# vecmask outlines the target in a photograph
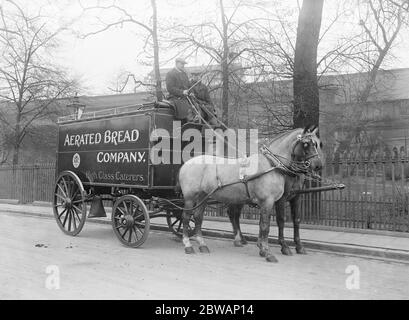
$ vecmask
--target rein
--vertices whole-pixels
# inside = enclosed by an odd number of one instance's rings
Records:
[[[264,171],[256,173],[252,175],[248,176],[244,175],[243,177],[236,181],[225,184],[222,183],[217,173],[217,163],[216,166],[216,173],[217,187],[215,188],[209,193],[206,196],[201,202],[190,210],[193,210],[199,207],[209,198],[217,191],[225,187],[233,185],[240,183],[243,183],[245,186],[248,199],[252,199],[248,187],[248,182],[256,179],[275,170],[278,170],[285,174],[295,177],[308,173],[308,166],[304,169],[297,168],[293,166],[287,166],[280,160],[278,156],[271,152],[269,148],[263,144],[260,148],[260,152],[267,158],[272,166],[268,169]],[[275,160],[278,164],[274,163]]]
[[[317,156],[319,157],[317,149],[314,146],[316,153],[310,156],[303,162],[304,166],[296,165],[294,160],[291,160],[289,165],[284,164],[279,158],[287,159],[286,158],[274,154],[267,146],[263,144],[260,148],[260,152],[268,159],[272,167],[262,172],[256,173],[252,175],[248,176],[245,175],[237,181],[226,184],[222,184],[217,174],[217,163],[216,166],[216,177],[218,185],[216,189],[209,194],[209,196],[218,190],[224,187],[240,183],[244,184],[246,189],[247,197],[251,200],[251,196],[248,187],[248,181],[254,180],[262,176],[275,170],[279,170],[284,174],[294,177],[304,175],[308,173],[309,164],[308,160],[312,158]],[[301,138],[297,140],[301,141]],[[295,145],[293,149],[294,151]]]
[[[215,188],[210,192],[195,206],[188,210],[194,210],[198,208],[210,198],[214,193],[223,188],[229,186],[234,185],[240,183],[244,183],[246,188],[246,192],[249,199],[251,199],[251,196],[249,192],[248,185],[248,181],[254,180],[262,176],[275,170],[280,169],[280,167],[274,166],[262,172],[257,173],[249,176],[244,176],[240,179],[236,181],[225,184],[222,184],[222,183],[217,173],[217,163],[216,166],[216,173],[217,187]],[[167,202],[173,206],[178,209],[184,210],[185,208],[177,205],[171,201],[166,199],[161,199],[166,202]],[[277,160],[282,164],[278,159]]]

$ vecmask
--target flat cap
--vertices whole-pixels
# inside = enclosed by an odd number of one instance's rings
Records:
[[[178,59],[177,57],[175,61],[176,63],[179,62],[183,64],[187,64],[187,62],[185,61],[186,60],[180,57],[178,57]]]

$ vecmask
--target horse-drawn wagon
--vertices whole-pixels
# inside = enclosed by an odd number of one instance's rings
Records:
[[[106,216],[103,202],[112,202],[112,225],[114,232],[120,241],[127,246],[138,247],[144,243],[148,235],[150,227],[150,217],[166,217],[169,228],[176,234],[180,234],[182,211],[172,204],[183,206],[183,201],[176,189],[177,173],[181,165],[172,161],[168,163],[152,163],[150,155],[157,141],[151,135],[158,128],[173,133],[174,110],[169,104],[156,102],[83,114],[80,119],[75,115],[59,118],[57,161],[57,177],[54,191],[53,210],[58,225],[64,233],[74,236],[81,231],[87,218]],[[175,153],[180,151],[171,149],[170,156],[175,157]]]
[[[275,205],[281,247],[284,254],[291,254],[284,238],[284,203],[289,200],[294,227],[294,238],[297,253],[306,253],[299,238],[299,193],[343,189],[344,185],[334,184],[303,190],[304,178],[322,180],[316,173],[320,171],[324,162],[317,126],[295,129],[277,136],[266,145],[262,144],[257,153],[241,158],[225,158],[212,154],[208,155],[201,153],[209,137],[201,131],[210,125],[186,122],[183,126],[175,126],[174,110],[171,105],[161,101],[139,105],[83,114],[79,120],[77,115],[59,118],[57,162],[57,177],[54,193],[54,215],[63,233],[76,236],[82,229],[87,218],[106,216],[102,201],[110,201],[112,205],[111,221],[114,232],[122,243],[131,247],[137,247],[143,244],[148,237],[151,217],[166,217],[167,223],[172,232],[181,236],[183,227],[183,242],[186,254],[194,252],[189,239],[193,234],[199,243],[201,252],[208,252],[201,231],[204,209],[207,204],[220,202],[229,205],[228,214],[232,223],[235,244],[246,243],[239,226],[240,211],[244,204],[255,205],[263,209],[260,214],[260,233],[258,245],[262,256],[266,256],[268,261],[277,261],[268,251],[268,237],[270,222],[270,213]],[[187,148],[191,141],[183,139],[187,129],[201,129],[199,136],[199,155],[196,149]],[[246,163],[250,170],[242,175],[242,163]],[[195,104],[189,99],[193,109]],[[189,156],[186,160],[186,149]]]

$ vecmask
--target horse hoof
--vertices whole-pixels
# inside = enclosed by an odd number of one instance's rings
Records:
[[[291,256],[292,254],[292,253],[289,247],[282,247],[281,251],[283,255],[286,255]]]
[[[261,257],[266,257],[267,256],[267,252],[265,250],[261,250],[260,249],[259,254]]]
[[[278,261],[275,257],[274,255],[270,254],[268,255],[267,255],[266,259],[268,262],[272,262],[277,263]]]
[[[235,240],[234,242],[234,246],[237,247],[243,247],[243,245],[241,241],[239,240]]]
[[[210,251],[208,247],[204,245],[205,246],[200,246],[199,249],[201,253],[210,253]]]
[[[296,246],[296,250],[297,254],[305,254],[303,255],[307,254],[307,253],[304,247],[302,246]]]
[[[241,244],[243,245],[247,245],[248,243],[248,241],[243,237],[241,240]]]
[[[195,252],[193,247],[185,247],[185,253],[188,254],[194,254]]]

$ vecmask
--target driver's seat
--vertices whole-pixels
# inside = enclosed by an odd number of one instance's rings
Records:
[[[171,109],[175,110],[175,106],[171,101],[163,99],[162,101],[156,101],[155,103],[155,107],[158,108],[173,108]]]

